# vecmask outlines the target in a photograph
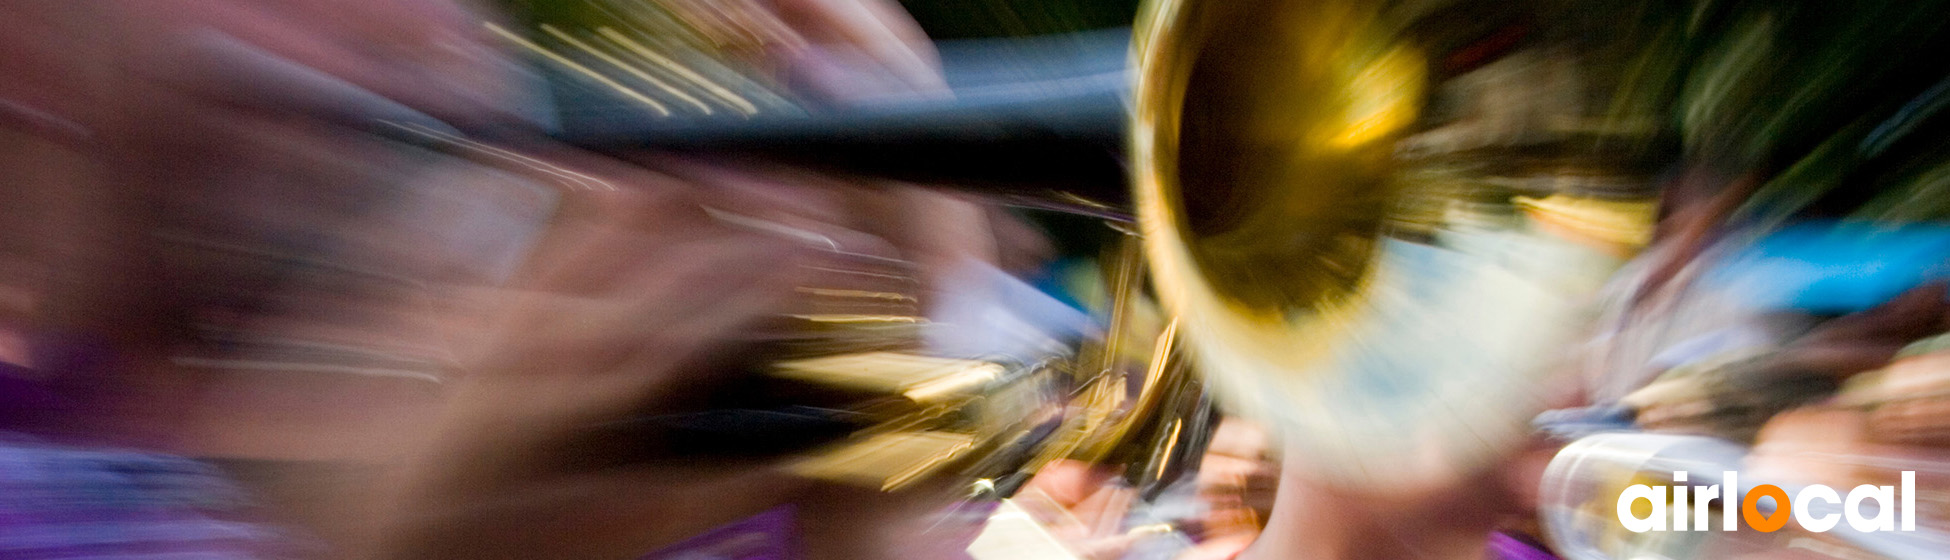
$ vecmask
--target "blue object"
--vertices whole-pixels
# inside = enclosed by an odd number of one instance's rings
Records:
[[[1715,267],[1704,277],[1707,286],[1760,309],[1797,310],[1823,314],[1845,314],[1869,309],[1921,284],[1950,277],[1950,225],[1934,224],[1890,225],[1832,222],[1796,224],[1767,235]]]

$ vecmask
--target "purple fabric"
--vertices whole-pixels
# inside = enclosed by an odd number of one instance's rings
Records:
[[[242,559],[270,557],[283,538],[269,527],[244,521],[240,514],[247,506],[243,493],[212,467],[196,461],[171,456],[123,450],[55,445],[22,435],[0,432],[0,559],[43,560],[74,558],[161,559],[165,558]]]
[[[791,506],[781,506],[746,519],[716,528],[645,556],[640,560],[797,560],[800,556],[797,549],[795,516]]]
[[[0,560],[108,559],[125,560],[236,560],[289,557],[306,551],[292,535],[256,521],[248,514],[256,505],[216,467],[187,458],[101,444],[102,435],[62,428],[77,415],[102,414],[103,380],[114,368],[116,354],[105,344],[87,337],[42,335],[36,339],[33,350],[37,372],[15,364],[0,363],[0,463]]]
[[[0,363],[0,430],[54,436],[73,436],[77,434],[57,434],[59,427],[81,415],[98,413],[106,378],[113,368],[115,353],[102,341],[86,336],[40,333],[33,337],[31,348],[33,368],[11,363]]]
[[[1489,542],[1490,558],[1494,560],[1560,560],[1558,556],[1553,554],[1539,544],[1500,531],[1492,533]]]
[[[24,426],[42,418],[60,408],[61,401],[54,392],[35,379],[32,370],[15,364],[0,362],[0,428]]]

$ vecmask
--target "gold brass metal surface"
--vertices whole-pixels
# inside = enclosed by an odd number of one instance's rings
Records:
[[[1510,8],[1469,1],[1315,0],[1284,2],[1160,0],[1149,5],[1135,29],[1131,148],[1136,213],[1158,298],[1177,319],[1176,330],[1190,358],[1228,410],[1264,421],[1279,432],[1290,455],[1308,458],[1320,475],[1339,483],[1377,487],[1432,482],[1480,467],[1521,439],[1542,398],[1535,382],[1567,332],[1572,302],[1617,264],[1614,257],[1523,228],[1513,198],[1588,184],[1636,184],[1637,176],[1574,156],[1595,128],[1574,78],[1590,77],[1582,52],[1555,48],[1550,34],[1529,31],[1553,23],[1527,3]]]

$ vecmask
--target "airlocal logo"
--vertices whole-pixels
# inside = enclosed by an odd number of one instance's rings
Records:
[[[1729,505],[1722,516],[1722,531],[1737,531],[1740,518],[1756,531],[1773,532],[1785,526],[1791,517],[1806,530],[1819,533],[1833,529],[1843,517],[1854,530],[1866,532],[1897,530],[1899,515],[1901,531],[1915,531],[1914,471],[1902,471],[1900,492],[1892,486],[1860,485],[1851,490],[1844,500],[1833,488],[1822,485],[1810,485],[1803,488],[1790,500],[1788,494],[1776,485],[1760,485],[1749,490],[1744,497],[1734,495],[1738,487],[1737,472],[1725,471],[1720,485],[1698,486],[1675,485],[1671,487],[1634,484],[1621,493],[1617,503],[1618,518],[1625,528],[1635,533],[1668,530],[1668,518],[1673,531],[1708,531],[1711,500],[1718,499],[1724,504],[1740,503],[1737,516]],[[1770,516],[1761,514],[1762,498],[1771,498],[1773,506]],[[1863,515],[1863,503],[1876,502],[1873,516]],[[1677,483],[1687,482],[1687,472],[1674,472],[1672,480]],[[1649,509],[1634,509],[1640,501],[1649,502]],[[1817,510],[1814,502],[1823,502],[1828,505]],[[1841,505],[1841,513],[1834,513],[1834,505]],[[1692,523],[1688,524],[1689,502]],[[1672,513],[1667,515],[1668,503]]]

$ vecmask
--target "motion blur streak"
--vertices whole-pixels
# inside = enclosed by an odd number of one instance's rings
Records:
[[[1950,157],[1950,0],[125,0],[0,0],[0,560],[77,558],[978,560],[1940,558],[1950,540]]]

